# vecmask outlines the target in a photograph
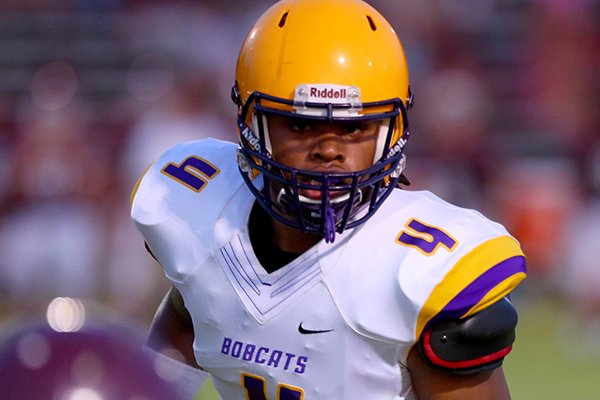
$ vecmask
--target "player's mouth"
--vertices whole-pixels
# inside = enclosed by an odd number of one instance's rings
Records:
[[[327,187],[323,190],[323,181],[315,179],[311,180],[302,180],[299,184],[298,195],[301,202],[305,204],[312,204],[314,205],[321,204],[325,195],[325,190],[328,191],[329,202],[333,204],[340,204],[349,200],[351,196],[351,192],[352,180],[348,178],[333,178],[329,180]],[[361,202],[363,191],[357,188],[356,191],[353,202]]]
[[[348,190],[352,184],[351,179],[333,178],[328,181],[328,185],[324,188],[323,181],[316,179],[307,179],[298,179],[298,198],[300,202],[306,205],[316,206],[320,206],[325,196],[325,191],[328,191],[330,204],[341,204],[347,201],[351,198],[351,190]],[[361,202],[363,193],[360,189],[357,189],[352,202]],[[276,200],[281,204],[283,198],[286,194],[287,190],[281,187]]]
[[[306,181],[300,182],[301,185],[305,185],[309,187],[299,188],[298,193],[300,197],[302,197],[313,200],[319,200],[323,197],[322,183],[316,180]]]
[[[319,180],[313,179],[311,180],[302,180],[299,182],[301,187],[299,188],[298,193],[300,197],[312,200],[316,200],[320,201],[324,194],[323,182]],[[329,191],[329,195],[332,200],[344,195],[348,193],[348,190],[331,190],[332,187],[346,186],[348,184],[342,179],[334,179],[329,181],[328,187],[324,189]]]

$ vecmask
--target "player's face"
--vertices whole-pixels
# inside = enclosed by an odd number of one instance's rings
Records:
[[[277,161],[290,167],[308,171],[338,173],[356,172],[371,167],[373,163],[377,138],[381,121],[334,121],[330,122],[271,115],[269,119],[269,129],[273,158]],[[305,191],[303,195],[312,198],[320,197],[320,192],[314,191]]]

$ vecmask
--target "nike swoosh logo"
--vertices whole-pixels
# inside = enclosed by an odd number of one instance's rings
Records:
[[[322,330],[313,330],[305,329],[302,325],[302,323],[299,324],[298,329],[299,333],[304,334],[317,334],[330,332],[334,331],[334,329]]]

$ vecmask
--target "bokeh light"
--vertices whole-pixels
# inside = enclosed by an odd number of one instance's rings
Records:
[[[48,306],[46,316],[49,324],[56,332],[76,332],[84,325],[86,318],[86,310],[82,302],[77,299],[65,297],[60,297],[52,300]]]

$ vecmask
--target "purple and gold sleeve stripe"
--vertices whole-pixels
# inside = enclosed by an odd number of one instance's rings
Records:
[[[507,236],[501,236],[483,243],[461,258],[446,275],[442,281],[435,287],[419,313],[416,329],[416,337],[419,337],[427,325],[443,320],[464,318],[477,312],[487,307],[506,295],[526,277],[525,257],[518,243],[514,238]]]

